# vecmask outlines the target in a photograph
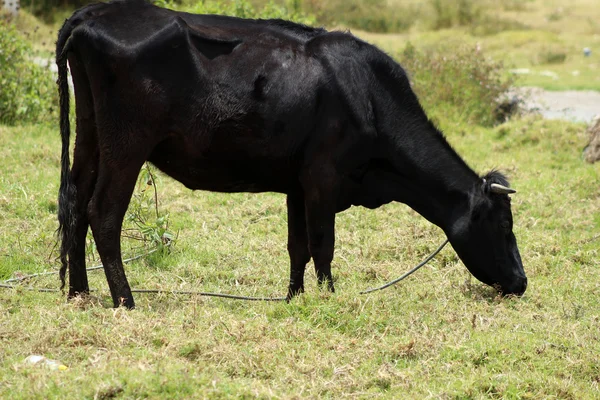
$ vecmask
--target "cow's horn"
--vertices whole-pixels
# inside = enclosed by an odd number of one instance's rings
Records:
[[[491,190],[492,193],[503,194],[511,194],[516,193],[516,190],[496,183],[492,183],[490,186]]]

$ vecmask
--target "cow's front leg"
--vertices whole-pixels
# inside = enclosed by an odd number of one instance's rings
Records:
[[[308,246],[308,240],[305,213],[304,198],[301,188],[287,195],[288,227],[288,249],[290,260],[290,279],[287,297],[288,301],[298,294],[304,292],[304,276],[306,265],[310,259],[310,254]]]
[[[320,192],[315,190],[310,192],[306,193],[305,198],[306,218],[308,235],[309,250],[314,262],[318,281],[320,285],[327,283],[328,288],[331,292],[335,292],[331,268],[331,263],[333,258],[335,239],[334,235],[335,223],[335,210],[333,198],[326,192]]]

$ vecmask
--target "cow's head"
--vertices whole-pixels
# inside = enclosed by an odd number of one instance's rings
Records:
[[[519,295],[523,294],[527,286],[527,280],[523,267],[516,240],[512,230],[513,224],[509,195],[516,191],[509,188],[509,183],[503,175],[496,171],[492,171],[484,177],[482,181],[471,190],[469,197],[469,203],[467,211],[461,214],[447,234],[450,242],[467,269],[479,280],[498,289],[504,295],[514,294]]]

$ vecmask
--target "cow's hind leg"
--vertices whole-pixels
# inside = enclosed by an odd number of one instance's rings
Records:
[[[301,189],[290,193],[287,197],[288,225],[288,250],[290,258],[290,280],[287,297],[288,301],[297,294],[304,292],[304,274],[306,265],[310,259],[310,254],[308,246],[308,241],[304,201],[304,197]]]
[[[133,296],[124,271],[121,254],[120,237],[123,220],[126,211],[140,170],[146,158],[134,158],[134,155],[139,156],[138,149],[134,151],[123,151],[122,154],[127,154],[132,157],[126,161],[119,161],[114,159],[104,160],[101,155],[97,182],[88,209],[90,223],[98,252],[102,261],[115,308],[122,305],[130,309],[135,307]]]
[[[86,247],[86,239],[89,222],[87,212],[89,202],[92,195],[97,176],[98,164],[98,152],[94,127],[89,121],[78,121],[78,133],[76,141],[73,166],[71,174],[76,190],[76,203],[75,207],[76,215],[71,246],[68,251],[69,261],[69,286],[68,297],[72,298],[80,294],[89,294],[89,288],[86,269],[85,251]]]
[[[76,58],[71,58],[73,80],[75,85],[76,117],[77,115],[76,135],[73,165],[71,171],[71,177],[76,190],[75,205],[75,224],[68,250],[69,268],[69,286],[68,297],[72,298],[80,294],[89,294],[85,255],[86,239],[89,223],[87,212],[88,205],[93,192],[97,177],[98,167],[98,145],[93,100],[85,70],[80,67]]]

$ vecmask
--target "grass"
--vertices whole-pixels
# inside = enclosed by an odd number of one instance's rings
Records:
[[[409,42],[417,48],[423,50],[438,51],[459,46],[479,47],[488,56],[497,61],[502,61],[513,70],[525,72],[518,74],[516,83],[520,86],[535,86],[550,90],[600,90],[600,35],[591,36],[571,34],[557,34],[545,31],[505,31],[494,35],[484,36],[477,36],[463,28],[445,29],[447,30],[384,35],[359,31],[354,33],[368,41],[377,45],[389,53],[396,55],[400,54]],[[583,46],[594,49],[590,57],[584,57]]]
[[[459,45],[474,47],[478,46],[488,55],[498,61],[502,61],[513,69],[522,71],[516,84],[523,86],[537,86],[550,90],[600,90],[600,9],[594,0],[575,0],[564,7],[564,3],[551,0],[535,0],[524,2],[482,2],[484,13],[476,22],[470,25],[438,30],[430,30],[416,23],[414,28],[406,32],[393,34],[381,34],[357,31],[355,33],[394,55],[400,54],[408,42],[421,50],[432,49],[437,51],[455,47]],[[405,6],[401,0],[389,2],[391,8]],[[585,57],[582,50],[586,47],[592,49],[591,57]]]
[[[232,301],[194,296],[136,295],[136,311],[114,310],[102,271],[89,272],[93,296],[67,303],[63,294],[0,289],[0,398],[22,399],[43,398],[349,398],[536,399],[540,398],[591,399],[600,397],[600,311],[600,186],[600,166],[583,163],[580,153],[588,140],[583,125],[529,116],[487,128],[444,117],[438,110],[432,110],[450,142],[474,169],[482,173],[497,166],[507,172],[518,193],[513,196],[515,231],[530,284],[523,298],[498,298],[493,290],[473,279],[449,247],[419,272],[391,289],[365,296],[357,293],[396,277],[421,260],[443,240],[442,232],[403,204],[391,204],[373,211],[355,207],[337,216],[337,243],[333,268],[337,293],[320,291],[312,267],[306,271],[307,292],[289,304]],[[222,194],[192,191],[158,173],[159,207],[177,238],[169,252],[157,252],[125,265],[131,285],[138,288],[212,291],[264,296],[285,294],[289,271],[285,239],[287,234],[284,196],[273,194]],[[23,274],[57,270],[55,239],[60,143],[56,126],[27,125],[18,127],[0,126],[0,281]],[[535,68],[556,68],[557,74],[587,60],[568,53],[561,64],[554,60],[564,46],[574,51],[585,30],[564,16],[547,31],[539,21],[551,7],[538,1],[516,2],[501,1],[503,19],[512,15],[531,28],[481,36],[465,28],[391,35],[359,34],[398,56],[408,40],[421,49],[479,44],[497,58]],[[30,354],[43,354],[70,367],[65,371],[52,371],[22,363]],[[147,252],[148,245],[128,237],[122,241],[124,257]],[[29,284],[38,287],[58,288],[57,276],[35,278]],[[592,68],[581,69],[582,88],[594,88]],[[88,265],[99,263],[92,241],[88,240]],[[578,87],[574,76],[559,82],[569,88]],[[538,53],[554,63],[533,65]],[[568,35],[561,26],[572,27]]]
[[[515,230],[531,285],[523,298],[497,298],[493,291],[471,278],[451,249],[445,249],[430,265],[397,287],[363,297],[357,292],[397,276],[430,252],[444,237],[440,231],[404,205],[394,204],[372,211],[354,207],[338,216],[334,269],[338,292],[333,295],[319,290],[312,268],[307,271],[307,293],[290,303],[248,303],[190,296],[138,295],[136,311],[113,310],[103,273],[90,271],[91,285],[98,290],[90,300],[66,303],[63,295],[3,289],[0,293],[0,397],[21,398],[184,398],[338,398],[342,397],[425,398],[589,398],[599,397],[598,342],[600,285],[598,247],[600,220],[592,210],[600,208],[599,167],[581,161],[581,151],[587,140],[581,125],[528,117],[489,129],[449,123],[445,127],[451,142],[479,172],[497,166],[506,168],[518,193],[514,197]],[[285,204],[283,196],[193,192],[159,174],[159,209],[170,214],[170,229],[179,235],[171,252],[147,256],[126,266],[133,287],[218,291],[261,295],[284,294],[288,273]],[[55,128],[37,125],[12,128],[0,127],[0,158],[6,161],[0,183],[0,278],[57,269],[54,236],[59,164],[59,135]],[[29,354],[42,354],[67,364],[68,371],[51,371],[22,364]],[[58,287],[54,275],[31,282],[37,287]],[[138,241],[124,239],[124,254],[141,252]],[[98,258],[90,251],[89,264]]]
[[[14,21],[16,27],[28,41],[40,58],[54,60],[55,43],[58,31],[63,21],[70,15],[64,15],[63,19],[58,19],[52,24],[48,24],[41,21],[26,10],[21,9],[18,16]]]

